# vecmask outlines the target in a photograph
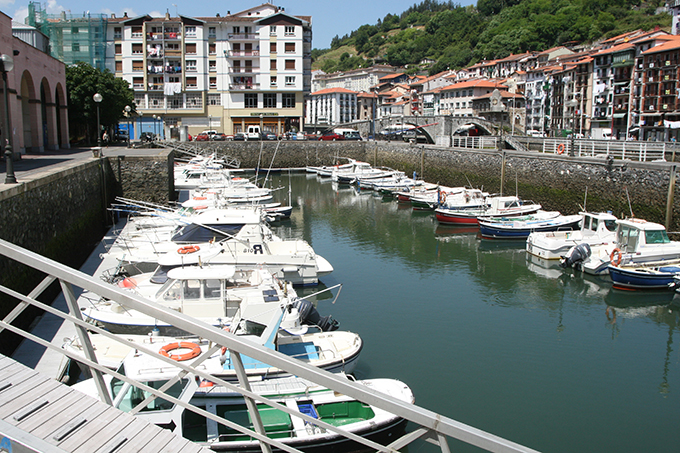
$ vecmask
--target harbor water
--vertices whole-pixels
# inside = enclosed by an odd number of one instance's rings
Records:
[[[412,388],[418,405],[460,422],[544,452],[677,452],[680,438],[680,336],[678,332],[678,297],[672,292],[633,293],[613,291],[607,278],[597,279],[528,258],[523,243],[481,240],[476,229],[439,225],[431,212],[412,211],[411,206],[348,186],[338,186],[313,174],[281,174],[270,177],[273,187],[284,187],[276,194],[285,205],[291,200],[294,207],[292,218],[272,227],[279,236],[306,239],[335,269],[318,287],[300,289],[300,296],[342,283],[342,289],[316,296],[319,312],[337,318],[341,329],[360,333],[365,343],[355,375],[359,378],[389,377],[402,380]],[[407,448],[410,453],[439,451],[438,447],[420,441]],[[452,451],[478,451],[465,444],[451,440]]]

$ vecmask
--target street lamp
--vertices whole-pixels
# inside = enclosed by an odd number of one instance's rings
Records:
[[[13,152],[10,140],[10,123],[9,98],[7,78],[7,73],[13,69],[14,63],[12,57],[3,53],[0,57],[0,64],[2,73],[5,111],[5,125],[4,123],[6,144],[5,148],[6,168],[6,175],[5,184],[12,184],[17,183],[13,166]]]
[[[101,150],[102,143],[101,142],[101,129],[99,111],[99,105],[103,99],[102,95],[98,93],[94,94],[93,99],[95,101],[97,108],[97,140],[98,146]]]
[[[156,125],[157,117],[156,115],[152,115],[153,119],[153,131],[154,137],[155,139],[156,131]]]
[[[130,140],[131,140],[130,136],[131,132],[130,119],[131,107],[127,104],[124,109],[127,119],[127,124],[128,128],[127,132],[128,138],[127,143],[127,147],[130,148]]]

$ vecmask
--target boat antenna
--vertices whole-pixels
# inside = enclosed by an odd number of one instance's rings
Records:
[[[518,175],[516,171],[516,197],[518,197],[519,199],[518,192]]]
[[[583,206],[580,206],[583,212],[586,212],[587,194],[588,188],[586,185],[585,190],[584,201]]]
[[[473,187],[469,179],[466,174],[464,175],[471,189],[473,189]]]
[[[261,146],[259,154],[257,167],[256,170],[255,181],[257,184],[259,171],[260,168],[261,160],[263,149],[263,141],[261,141]]]
[[[268,169],[263,186],[267,184],[266,183],[268,179],[277,153],[280,145],[281,141],[279,140],[276,147],[270,163],[269,169]],[[262,141],[262,147],[263,145],[264,141],[263,143]]]
[[[634,217],[634,214],[632,210],[632,207],[629,194],[627,187],[626,185],[625,188],[628,203],[630,212],[631,213],[631,217]]]

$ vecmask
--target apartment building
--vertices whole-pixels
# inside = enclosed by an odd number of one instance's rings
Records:
[[[473,79],[456,83],[440,89],[433,93],[434,97],[434,113],[442,115],[469,116],[473,116],[475,113],[473,109],[473,99],[492,93],[496,89],[507,91],[507,87],[496,81],[485,79]]]
[[[311,46],[312,40],[311,17],[290,15],[282,8],[266,3],[240,12],[212,17],[165,16],[111,17],[106,19],[105,48],[105,66],[118,77],[128,81],[134,92],[137,115],[133,120],[135,137],[146,131],[161,131],[166,138],[179,138],[186,133],[195,134],[205,129],[212,129],[231,134],[246,130],[249,125],[258,125],[263,130],[278,134],[303,128],[304,96],[311,91]],[[66,29],[72,25],[58,17],[51,17],[47,27]]]
[[[382,77],[391,75],[397,73],[397,68],[387,65],[374,65],[368,68],[361,68],[348,71],[343,71],[327,74],[320,71],[315,72],[312,82],[312,90],[314,92],[329,88],[342,88],[358,92],[370,92],[372,88],[377,85]]]
[[[328,88],[310,94],[307,100],[306,116],[305,121],[307,125],[313,125],[315,128],[331,126],[349,123],[357,120],[359,112],[357,101],[358,92],[341,88]]]

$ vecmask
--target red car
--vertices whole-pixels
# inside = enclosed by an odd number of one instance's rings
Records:
[[[200,133],[195,137],[195,141],[210,141],[210,135],[209,135],[206,133]]]
[[[342,135],[332,132],[328,132],[319,137],[319,140],[328,141],[344,140],[345,139],[344,135]]]

